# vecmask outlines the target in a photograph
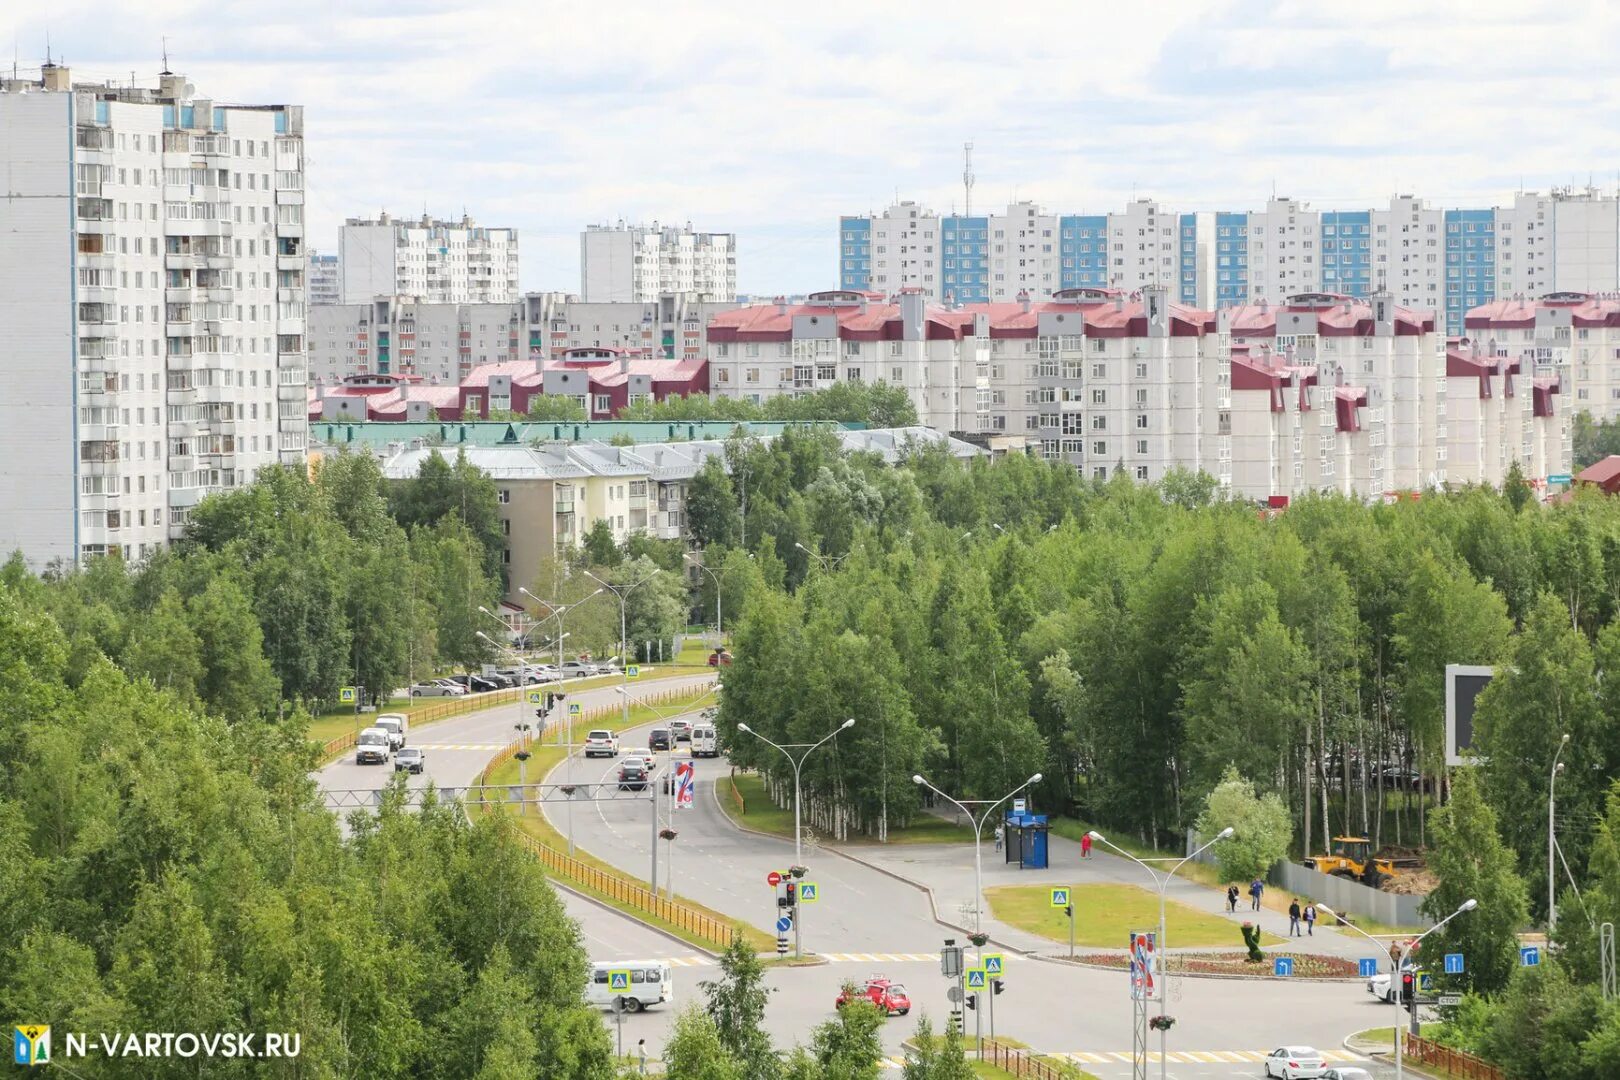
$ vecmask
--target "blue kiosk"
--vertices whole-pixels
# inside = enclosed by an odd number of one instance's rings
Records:
[[[1006,863],[1015,863],[1022,869],[1044,869],[1048,867],[1048,835],[1049,831],[1047,815],[1022,812],[1007,812],[1004,824],[1005,858]]]

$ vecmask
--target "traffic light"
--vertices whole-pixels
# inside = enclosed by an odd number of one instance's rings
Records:
[[[1402,973],[1401,1000],[1403,1004],[1410,1004],[1414,1000],[1416,977],[1415,972],[1407,971]]]
[[[975,993],[967,995],[964,1003],[969,1010],[976,1010],[978,994]]]
[[[1064,909],[1066,918],[1073,918],[1073,909],[1072,905],[1066,905]]]
[[[785,882],[786,898],[786,907],[791,908],[796,907],[797,897],[797,888],[796,883],[792,881]]]
[[[1003,980],[999,978],[995,978],[991,980],[993,995],[1000,995],[1005,989]]]

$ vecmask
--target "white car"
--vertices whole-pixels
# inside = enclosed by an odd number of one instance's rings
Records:
[[[1390,972],[1380,972],[1368,978],[1366,988],[1368,993],[1386,1003],[1392,1003],[1396,1000],[1398,983],[1393,982]],[[1403,968],[1403,972],[1410,972],[1414,970],[1414,966],[1410,964]]]
[[[391,758],[393,746],[389,732],[381,727],[368,727],[357,734],[355,764],[365,764],[370,763],[387,764]]]
[[[562,665],[561,674],[564,679],[595,676],[599,673],[597,666],[589,661],[569,660]]]
[[[1319,1080],[1326,1071],[1326,1063],[1320,1052],[1308,1046],[1284,1046],[1274,1050],[1265,1060],[1265,1076],[1284,1080]]]
[[[584,745],[583,756],[589,758],[598,756],[617,757],[619,753],[619,739],[612,731],[604,729],[589,731]]]
[[[466,689],[458,684],[452,683],[446,680],[435,680],[415,684],[410,689],[410,696],[415,697],[458,697],[466,694]]]

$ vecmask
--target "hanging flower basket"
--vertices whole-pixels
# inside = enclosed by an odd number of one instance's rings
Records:
[[[673,841],[678,834],[676,830],[669,828],[665,828],[659,831],[660,838],[667,841]]]
[[[1172,1028],[1175,1022],[1175,1018],[1167,1015],[1157,1015],[1149,1018],[1149,1025],[1153,1030],[1167,1031]]]
[[[559,788],[564,794],[566,796],[571,797],[576,790],[576,785],[563,785]]]
[[[796,879],[802,879],[808,872],[808,867],[801,865],[794,865],[789,868],[789,875]]]
[[[989,940],[988,935],[983,933],[970,933],[968,939],[974,947],[983,947]]]
[[[520,761],[526,761],[530,759],[531,755],[529,751],[525,750],[520,750],[514,753],[514,758]]]

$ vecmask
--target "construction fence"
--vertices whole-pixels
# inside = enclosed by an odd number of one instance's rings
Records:
[[[1374,920],[1387,926],[1427,928],[1435,923],[1419,910],[1424,897],[1392,893],[1370,887],[1352,879],[1333,876],[1283,859],[1271,867],[1266,877],[1269,883],[1290,894],[1308,898],[1328,906],[1335,912]],[[1218,864],[1214,854],[1207,850],[1196,856],[1197,861],[1211,865]],[[1201,842],[1189,829],[1186,850],[1192,853]],[[1248,883],[1238,883],[1245,891]]]

